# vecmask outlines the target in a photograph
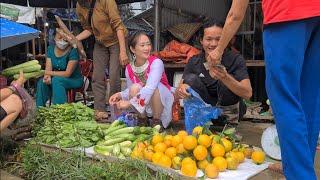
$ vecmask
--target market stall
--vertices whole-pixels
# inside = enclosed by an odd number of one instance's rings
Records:
[[[227,179],[231,178],[240,179],[247,179],[257,174],[267,168],[269,163],[265,161],[265,153],[259,148],[255,147],[239,142],[236,137],[234,128],[225,128],[220,132],[212,131],[209,124],[205,124],[201,126],[196,126],[189,135],[185,130],[180,128],[168,130],[160,131],[160,126],[150,127],[137,126],[137,119],[131,114],[123,115],[110,124],[99,124],[94,121],[93,110],[79,103],[71,103],[73,104],[54,105],[50,107],[40,108],[33,127],[34,138],[28,140],[30,145],[48,148],[59,149],[72,154],[79,152],[83,153],[87,158],[102,161],[114,163],[121,162],[133,163],[138,161],[144,164],[155,172],[160,172],[172,177],[184,178],[189,177]]]
[[[81,103],[72,103],[40,108],[32,124],[32,138],[27,140],[27,148],[22,149],[22,170],[30,177],[39,178],[54,175],[59,180],[68,170],[68,178],[91,179],[107,178],[109,173],[115,177],[123,170],[125,174],[120,179],[140,171],[145,173],[141,168],[129,169],[130,165],[152,170],[157,180],[159,171],[171,178],[181,178],[226,179],[247,179],[259,173],[269,166],[264,152],[259,148],[240,142],[234,128],[225,128],[221,131],[213,131],[210,127],[210,123],[194,123],[192,127],[179,126],[161,131],[159,126],[151,127],[137,126],[137,116],[131,112],[126,112],[118,116],[116,120],[109,124],[98,124],[94,119],[94,111]],[[107,162],[115,164],[119,162],[126,162],[126,166],[122,169],[114,168],[120,172],[112,172],[111,166],[107,168],[100,162]],[[51,163],[52,158],[55,163],[46,167],[46,172],[40,172],[36,167]],[[46,154],[41,152],[45,148],[56,149]],[[72,167],[64,169],[61,165],[72,164],[78,162]],[[34,148],[40,146],[42,150],[28,151],[30,147]],[[87,173],[80,177],[75,175],[83,171]],[[100,160],[93,161],[89,164],[81,163],[87,160]],[[46,6],[44,1],[34,6]],[[200,113],[193,113],[192,117],[200,117]],[[60,156],[61,151],[68,153],[64,156]],[[97,165],[90,170],[92,164]],[[143,174],[145,178],[151,176]],[[52,173],[51,168],[57,171]],[[79,169],[86,166],[90,168]],[[204,107],[198,111],[204,111]],[[44,174],[48,171],[52,174]]]

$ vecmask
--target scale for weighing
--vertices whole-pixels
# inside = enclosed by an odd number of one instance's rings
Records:
[[[269,127],[263,132],[261,139],[261,144],[263,149],[268,156],[272,158],[277,160],[281,160],[281,154],[279,140],[277,130],[275,125],[273,125]]]

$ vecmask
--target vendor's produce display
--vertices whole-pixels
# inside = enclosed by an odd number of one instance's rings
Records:
[[[154,134],[158,134],[160,129],[160,126],[158,125],[152,128],[153,127],[126,127],[126,125],[122,122],[118,120],[115,120],[107,129],[103,130],[104,137],[104,141],[99,141],[95,147],[94,146],[94,151],[99,154],[108,156],[110,155],[115,156],[120,158],[124,158],[130,156],[132,152],[132,148],[136,146],[139,142],[142,142],[147,140],[151,138]]]
[[[229,137],[234,137],[235,130],[233,128],[224,130],[223,132],[217,134],[213,134],[205,127],[199,126],[193,129],[193,135],[188,135],[186,131],[180,131],[176,134],[168,135],[170,134],[154,134],[150,141],[145,141],[142,143],[138,143],[134,148],[130,157],[149,161],[157,165],[167,168],[173,168],[180,171],[184,175],[194,177],[196,176],[198,170],[202,170],[207,178],[216,178],[219,174],[219,173],[227,170],[236,170],[240,163],[244,162],[245,158],[251,159],[254,163],[259,164],[263,163],[265,158],[264,152],[253,150],[253,148],[243,144],[235,143],[235,140]]]
[[[14,79],[18,79],[19,75],[19,72],[23,70],[25,79],[36,78],[41,76],[44,75],[44,70],[41,70],[41,66],[37,60],[32,60],[27,62],[8,68],[3,70],[1,74],[7,77],[13,77]]]
[[[61,147],[67,148],[72,147],[89,147],[95,145],[103,136],[103,130],[109,127],[108,125],[99,124],[94,121],[94,114],[93,110],[86,106],[80,103],[70,103],[72,104],[52,105],[49,107],[43,107],[39,108],[34,127],[33,126],[33,131],[36,135],[36,140],[46,144],[52,144],[57,145]]]
[[[254,149],[247,145],[237,142],[234,128],[225,129],[221,132],[213,134],[209,129],[210,125],[198,126],[194,128],[191,135],[182,130],[177,133],[159,133],[160,126],[150,127],[128,127],[122,120],[116,120],[110,124],[97,124],[94,120],[94,115],[93,110],[79,103],[54,105],[50,107],[44,107],[39,109],[36,121],[37,126],[33,128],[37,136],[35,140],[43,143],[56,145],[63,148],[80,147],[87,147],[83,152],[97,154],[101,157],[108,156],[112,156],[122,159],[131,158],[146,161],[164,169],[171,168],[185,176],[195,177],[199,177],[199,173],[208,178],[216,178],[220,176],[224,176],[223,172],[236,171],[242,162],[244,166],[248,163],[254,166],[264,164],[265,158],[265,154],[263,151]]]

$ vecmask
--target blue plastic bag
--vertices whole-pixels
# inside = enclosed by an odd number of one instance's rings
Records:
[[[212,119],[216,119],[221,115],[222,111],[220,108],[214,107],[204,102],[198,93],[191,88],[186,89],[191,95],[190,97],[183,100],[184,104],[185,122],[185,127],[188,134],[192,134],[192,130],[197,126],[202,126]]]
[[[138,121],[137,117],[132,113],[124,112],[122,113],[121,114],[121,115],[117,117],[118,120],[125,123],[127,127],[133,127],[137,126],[138,122]]]

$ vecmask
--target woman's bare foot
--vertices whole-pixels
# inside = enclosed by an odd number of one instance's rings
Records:
[[[274,164],[270,164],[268,167],[269,170],[270,168],[270,170],[278,173],[283,174],[283,170],[282,163],[272,163]]]

